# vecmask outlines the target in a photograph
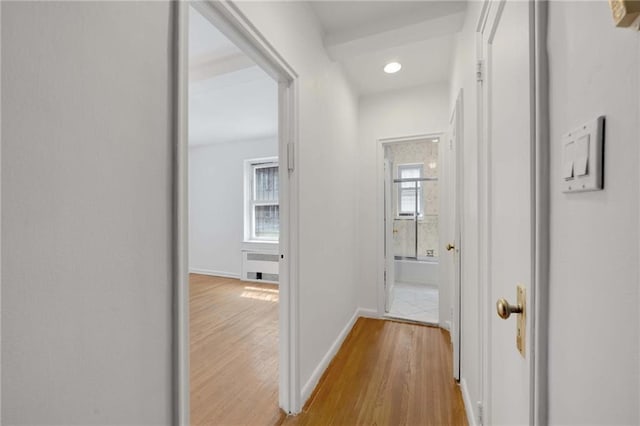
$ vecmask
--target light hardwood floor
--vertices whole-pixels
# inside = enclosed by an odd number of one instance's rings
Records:
[[[358,320],[300,415],[286,418],[278,406],[278,286],[242,282],[238,280],[193,274],[190,278],[191,360],[191,419],[193,425],[408,425],[466,425],[467,421],[459,388],[452,378],[452,359],[448,333],[438,328],[411,324],[362,318]]]
[[[274,285],[248,283],[233,279],[192,274],[190,278],[190,359],[191,423],[198,426],[213,425],[272,425],[281,423],[285,414],[278,408],[278,287]]]
[[[435,327],[381,320],[360,318],[324,375],[301,415],[286,418],[285,424],[292,425],[466,425],[467,421],[460,390],[452,376],[452,351],[448,332]]]

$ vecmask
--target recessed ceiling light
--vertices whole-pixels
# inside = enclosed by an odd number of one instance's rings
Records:
[[[437,167],[437,163],[435,162],[430,162],[428,165],[429,168],[431,169],[435,169]]]
[[[387,64],[386,64],[384,68],[384,72],[391,74],[398,72],[402,67],[401,63],[395,62],[391,62]]]
[[[439,139],[435,138],[437,139],[432,139],[431,142],[436,143],[440,142],[439,141]]]

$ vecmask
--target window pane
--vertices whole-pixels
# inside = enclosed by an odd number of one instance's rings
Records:
[[[401,182],[399,186],[399,213],[404,215],[409,214],[414,214],[416,209],[416,190],[418,197],[418,214],[422,214],[422,182]],[[405,179],[422,178],[422,164],[417,164],[415,165],[399,165],[398,170],[398,177],[401,179]]]
[[[270,205],[266,206],[254,206],[255,233],[255,237],[261,239],[277,240],[279,235],[279,205]]]
[[[278,166],[272,166],[270,167],[263,167],[255,169],[254,199],[257,201],[278,201],[279,196],[278,193]]]
[[[400,205],[400,209],[401,213],[409,213],[411,214],[415,212],[415,191],[412,187],[411,189],[402,189],[401,192]]]
[[[415,178],[421,178],[421,166],[405,166],[400,169],[400,179]],[[404,182],[400,184],[404,188],[413,188],[415,184],[412,182]]]

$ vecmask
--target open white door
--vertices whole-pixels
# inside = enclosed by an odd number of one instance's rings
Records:
[[[480,23],[482,61],[480,70],[482,107],[481,111],[484,123],[481,175],[486,180],[483,185],[484,215],[483,245],[486,249],[484,260],[485,282],[488,298],[485,312],[488,329],[486,353],[487,361],[485,424],[534,424],[533,411],[533,317],[535,254],[535,143],[534,2],[505,0],[486,2],[484,18]],[[501,302],[502,319],[496,314],[497,300]],[[522,289],[523,299],[517,297],[518,287]],[[517,333],[523,337],[517,348]],[[519,300],[523,313],[517,313]],[[523,327],[516,331],[521,320]]]
[[[394,224],[393,200],[394,195],[393,186],[393,167],[389,159],[384,159],[384,198],[385,208],[384,219],[385,233],[385,272],[384,276],[385,292],[385,313],[389,312],[393,299],[393,293],[395,270],[393,243],[394,234],[393,230]]]
[[[449,222],[447,239],[445,243],[447,252],[442,255],[447,257],[448,281],[451,285],[452,291],[451,334],[453,353],[453,375],[456,380],[460,380],[460,329],[461,319],[460,315],[461,303],[461,216],[462,190],[461,186],[462,182],[461,176],[462,170],[460,166],[462,158],[461,153],[462,121],[462,91],[457,97],[450,123],[450,130],[448,136],[448,140],[447,189],[448,210]]]

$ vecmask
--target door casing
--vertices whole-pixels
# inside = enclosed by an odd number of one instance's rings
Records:
[[[189,288],[188,265],[188,25],[189,5],[194,7],[278,83],[278,129],[280,168],[280,239],[279,248],[281,255],[279,281],[279,404],[285,412],[295,414],[301,411],[301,392],[299,369],[298,236],[298,204],[299,182],[297,166],[298,116],[298,76],[294,70],[257,30],[233,2],[206,1],[173,1],[173,69],[172,92],[174,109],[173,120],[174,135],[173,190],[173,309],[172,331],[173,337],[173,424],[190,426],[189,351]]]
[[[377,287],[378,291],[377,304],[378,309],[377,314],[381,318],[385,316],[385,310],[386,292],[384,279],[386,258],[385,257],[385,246],[386,228],[384,215],[385,205],[384,195],[385,191],[385,178],[384,163],[385,159],[384,148],[389,145],[400,143],[417,141],[427,139],[440,138],[442,144],[447,137],[447,133],[442,131],[432,133],[406,136],[382,138],[377,140],[377,152],[376,156],[377,172],[377,188],[376,192],[377,196],[377,239]],[[451,324],[451,328],[459,331],[460,327],[459,315],[453,318],[458,324]],[[439,231],[441,235],[440,248],[442,252],[444,250],[445,241],[442,237],[442,229],[440,226]],[[456,352],[453,359],[459,359],[460,344],[455,346]],[[454,305],[459,302],[459,298],[454,297],[453,301]],[[460,294],[460,289],[452,289],[453,293]],[[442,171],[440,171],[439,182],[442,182]],[[460,307],[454,307],[454,311],[460,312]],[[449,213],[440,211],[441,216]],[[441,273],[440,279],[444,278]],[[441,253],[441,257],[446,255]]]

